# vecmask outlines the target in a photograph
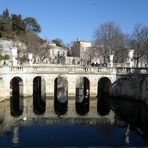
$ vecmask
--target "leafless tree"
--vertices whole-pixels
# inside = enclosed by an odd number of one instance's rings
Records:
[[[98,46],[94,46],[87,48],[87,49],[84,53],[83,60],[85,63],[90,64],[92,63],[94,59],[99,58],[101,54],[101,49],[103,49],[98,47]]]
[[[21,62],[25,62],[23,61],[27,60],[26,54],[27,50],[27,48],[25,44],[21,42],[20,41],[18,38],[13,39],[15,40],[11,40],[11,43],[12,47],[18,48],[17,49],[17,60]]]
[[[141,58],[145,55],[147,55],[148,57],[148,26],[144,26],[140,24],[139,24],[135,26],[133,32],[131,36],[131,40],[130,43],[132,49],[134,49],[134,59],[136,62],[136,67],[138,67],[139,62],[140,58]]]
[[[50,43],[46,41],[43,45],[41,45],[39,49],[38,55],[40,58],[42,62],[45,58],[48,58],[50,61],[51,56],[50,58],[50,52],[48,51],[52,48],[54,48],[49,44]]]
[[[113,22],[107,22],[105,23],[100,25],[96,30],[95,35],[94,33],[94,37],[95,41],[94,39],[96,45],[99,45],[99,47],[102,47],[102,55],[104,58],[104,63],[109,62],[110,62],[109,59],[110,54],[112,54],[116,52],[117,52],[116,55],[118,52],[118,50],[123,48],[124,50],[123,46],[124,48],[124,41],[125,37],[124,33],[122,33],[118,25],[117,25]],[[100,51],[100,48],[99,49]]]

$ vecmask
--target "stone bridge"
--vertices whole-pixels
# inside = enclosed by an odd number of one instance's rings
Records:
[[[21,84],[22,90],[21,95],[25,97],[34,95],[33,94],[33,82],[34,78],[39,77],[40,77],[45,81],[46,95],[47,96],[53,96],[54,94],[54,87],[55,79],[59,76],[63,77],[67,80],[68,84],[68,96],[75,96],[76,81],[80,78],[82,77],[86,77],[89,81],[90,85],[90,96],[96,96],[97,94],[97,89],[98,83],[101,78],[108,78],[111,82],[112,83],[116,80],[117,76],[116,77],[117,72],[116,68],[104,67],[99,68],[95,67],[88,67],[88,68],[72,66],[47,66],[41,65],[43,66],[25,66],[5,67],[1,67],[0,70],[0,97],[3,98],[8,98],[10,97],[11,87],[10,88],[11,81],[15,78],[22,82]]]
[[[135,71],[135,68],[104,67],[87,67],[59,65],[38,65],[34,66],[22,66],[0,67],[0,100],[10,99],[10,103],[7,104],[7,111],[11,111],[11,115],[17,114],[17,117],[20,111],[23,116],[31,114],[31,117],[35,116],[34,112],[38,114],[37,110],[41,103],[44,109],[40,112],[45,113],[45,117],[54,117],[56,112],[56,100],[62,100],[61,106],[57,103],[60,107],[65,103],[66,110],[62,111],[62,113],[57,112],[58,115],[63,115],[65,114],[70,117],[77,117],[76,112],[81,115],[85,114],[89,117],[97,116],[98,112],[103,115],[107,115],[100,111],[100,105],[97,103],[99,102],[97,98],[107,98],[109,94],[111,84],[117,80],[118,76],[131,72]],[[79,113],[79,109],[85,107],[86,105],[86,109],[84,108],[84,113],[83,111]],[[138,70],[145,73],[147,71],[143,68]],[[18,97],[18,100],[14,99]],[[21,99],[22,97],[27,99]],[[34,99],[36,98],[42,98],[40,99]],[[79,105],[82,103],[84,105]],[[28,99],[29,97],[32,99]],[[13,112],[12,110],[16,110]]]

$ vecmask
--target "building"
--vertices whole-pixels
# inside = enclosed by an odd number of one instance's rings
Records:
[[[81,41],[77,40],[75,43],[75,44],[72,50],[72,54],[74,57],[78,57],[83,58],[84,54],[88,48],[90,48],[92,46],[91,42],[80,40]]]
[[[51,59],[51,63],[54,64],[65,64],[65,59],[67,55],[67,48],[63,47],[56,46],[56,44],[51,42],[49,45],[51,45],[51,47],[49,51],[49,54]]]

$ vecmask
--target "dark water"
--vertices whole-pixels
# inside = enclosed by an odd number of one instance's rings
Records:
[[[55,147],[59,146],[66,147],[96,147],[103,146],[122,147],[126,146],[143,147],[148,147],[148,106],[139,101],[113,98],[111,100],[111,108],[115,114],[115,123],[111,124],[106,118],[99,118],[93,119],[87,119],[82,116],[78,119],[66,119],[62,118],[52,119],[45,119],[40,116],[35,116],[38,118],[23,120],[16,120],[15,122],[9,121],[11,123],[7,123],[10,126],[6,126],[6,124],[4,121],[0,120],[0,147]],[[0,114],[2,111],[2,106],[8,106],[6,105],[0,105]]]
[[[3,147],[17,146],[30,147],[44,147],[65,146],[82,146],[86,147],[99,146],[148,146],[148,142],[146,141],[139,135],[134,131],[131,130],[129,133],[129,144],[126,144],[124,140],[125,138],[125,134],[126,128],[124,127],[107,124],[105,124],[94,119],[91,123],[90,121],[92,120],[82,120],[78,119],[72,122],[69,120],[65,120],[62,119],[58,120],[50,120],[49,122],[45,120],[31,122],[27,121],[24,121],[23,126],[21,125],[17,125],[10,130],[0,135],[0,146]]]

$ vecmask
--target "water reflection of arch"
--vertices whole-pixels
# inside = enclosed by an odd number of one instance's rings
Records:
[[[10,107],[11,115],[17,117],[21,115],[22,115],[23,111],[23,80],[19,77],[13,77],[10,82],[10,91],[11,89],[10,94]]]
[[[75,102],[76,108],[76,112],[81,115],[84,115],[88,113],[89,112],[89,108],[90,92],[90,82],[88,78],[86,77],[81,77],[77,79],[76,84],[76,104]]]
[[[68,109],[68,82],[66,77],[59,75],[56,79],[55,77],[54,84],[54,109],[56,114],[62,115],[66,113]]]
[[[35,114],[43,114],[45,112],[46,104],[46,84],[45,79],[40,76],[36,76],[35,78],[34,76],[33,83],[33,110]]]
[[[101,115],[107,115],[110,111],[111,105],[109,93],[111,85],[111,81],[108,77],[104,77],[102,78],[98,81],[97,96],[97,112]]]

